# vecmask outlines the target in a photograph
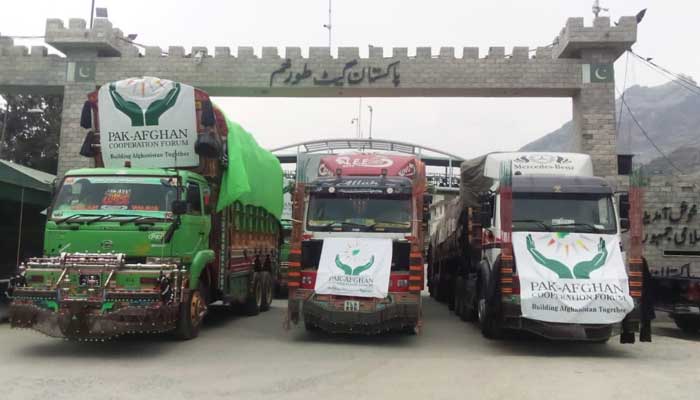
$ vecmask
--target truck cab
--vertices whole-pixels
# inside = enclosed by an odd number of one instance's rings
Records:
[[[423,175],[402,176],[388,173],[387,169],[378,168],[356,175],[347,175],[339,168],[336,175],[320,177],[304,187],[303,205],[300,210],[299,271],[299,284],[290,295],[290,311],[293,319],[302,319],[309,330],[320,329],[330,332],[352,332],[370,334],[391,330],[415,331],[420,319],[420,292],[422,285],[422,221]],[[367,288],[356,291],[344,291],[339,279],[380,279],[377,275],[369,275],[358,271],[381,258],[378,254],[365,257],[365,245],[374,241],[386,243],[387,266],[386,273],[388,277],[385,287],[375,282],[373,289]],[[337,242],[347,246],[356,246],[347,254],[341,252],[332,260],[321,255]],[[292,267],[298,264],[290,256],[290,288],[294,286],[293,277],[296,273]],[[396,162],[420,162],[410,157],[397,157]],[[345,275],[335,275],[346,268]],[[331,269],[330,276],[325,272],[327,268]]]
[[[627,220],[619,220],[613,191],[608,182],[598,177],[583,177],[515,175],[512,179],[512,237],[525,236],[524,242],[515,240],[512,244],[514,256],[512,276],[501,276],[499,284],[502,301],[502,327],[529,330],[546,337],[591,340],[604,340],[612,334],[612,324],[602,324],[596,315],[579,324],[562,324],[523,317],[518,259],[534,255],[562,279],[582,280],[588,278],[596,266],[594,261],[615,256],[600,241],[601,236],[617,238],[617,257],[625,261],[620,235],[623,229],[628,227]],[[482,197],[482,244],[481,267],[485,274],[494,274],[494,268],[502,263],[502,200],[499,187]],[[548,253],[564,257],[578,253],[585,254],[594,263],[571,265],[545,256],[539,247],[552,250]],[[487,308],[488,296],[478,297],[477,316],[481,321],[489,318]]]
[[[623,249],[621,233],[630,226],[628,220],[619,218],[612,186],[603,178],[594,176],[590,155],[575,153],[494,153],[462,163],[460,197],[447,203],[444,222],[432,236],[429,252],[429,285],[431,296],[446,303],[464,320],[477,320],[485,337],[500,337],[504,329],[528,331],[551,339],[605,341],[613,334],[613,328],[620,325],[624,342],[634,341],[633,331],[639,327],[642,278],[638,260],[630,263]]]

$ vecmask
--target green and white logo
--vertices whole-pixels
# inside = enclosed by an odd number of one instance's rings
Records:
[[[349,275],[356,276],[369,269],[373,266],[376,257],[372,254],[369,260],[363,259],[364,254],[360,248],[354,246],[344,251],[341,258],[341,254],[337,254],[335,258],[335,265],[343,271],[345,275]],[[347,262],[343,262],[344,258]]]
[[[199,165],[199,157],[194,150],[198,132],[195,97],[195,88],[189,85],[155,77],[130,78],[103,85],[98,91],[100,130],[100,142],[103,160],[107,168],[121,168],[127,160],[136,168],[155,168],[190,167]]]
[[[537,249],[534,238],[529,233],[526,240],[526,246],[528,251],[534,260],[540,265],[556,273],[560,279],[590,279],[590,273],[600,268],[605,264],[608,254],[605,241],[602,237],[598,240],[597,250],[591,258],[586,260],[577,262],[572,268],[564,261],[553,258],[546,257]],[[570,232],[555,232],[549,240],[548,245],[557,245],[561,248],[565,248],[566,255],[579,249],[582,251],[591,252],[589,248],[583,240],[576,238],[569,238]],[[556,243],[564,240],[567,244]]]
[[[168,91],[165,97],[154,101],[144,110],[140,105],[135,102],[124,99],[122,95],[117,90],[115,83],[109,84],[109,94],[116,108],[122,112],[130,118],[132,127],[151,126],[159,125],[159,119],[161,115],[174,106],[180,93],[181,87],[179,83],[174,83],[174,87]]]
[[[381,298],[385,298],[388,293],[392,260],[392,239],[386,238],[344,237],[329,237],[324,239],[314,289],[319,294]]]

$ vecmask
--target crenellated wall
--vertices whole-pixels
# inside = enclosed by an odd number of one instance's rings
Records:
[[[551,46],[531,50],[527,47],[491,47],[486,54],[479,54],[478,47],[463,47],[461,57],[456,57],[454,47],[417,47],[410,57],[408,48],[396,48],[386,51],[380,47],[369,47],[368,57],[361,57],[357,47],[339,47],[335,58],[328,47],[310,47],[304,56],[300,47],[277,48],[264,46],[258,53],[251,47],[214,47],[213,55],[205,45],[186,49],[180,46],[137,48],[106,19],[97,19],[91,30],[83,19],[71,19],[66,27],[62,20],[48,19],[46,25],[46,43],[63,53],[65,57],[49,55],[44,46],[31,47],[14,46],[12,40],[0,37],[0,91],[45,92],[64,93],[64,110],[61,133],[59,173],[71,168],[89,165],[89,160],[76,156],[85,133],[79,127],[80,108],[87,92],[104,83],[134,76],[150,75],[185,82],[208,91],[213,96],[366,97],[571,97],[578,142],[573,150],[592,154],[596,175],[616,176],[614,83],[612,63],[636,41],[637,24],[634,17],[622,17],[614,27],[608,17],[600,17],[590,26],[585,26],[582,18],[570,18]]]

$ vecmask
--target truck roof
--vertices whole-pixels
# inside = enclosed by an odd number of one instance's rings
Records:
[[[478,168],[483,176],[493,179],[499,179],[501,163],[507,161],[512,161],[512,172],[524,175],[593,176],[593,169],[590,155],[577,153],[555,152],[496,152],[471,160],[465,161],[462,165],[462,170]]]
[[[380,176],[384,170],[387,176],[402,176],[411,178],[417,174],[419,161],[416,156],[375,153],[346,153],[348,154],[330,155],[321,158],[319,165],[318,176],[335,176],[338,169],[343,176]]]
[[[463,205],[473,207],[479,204],[478,199],[479,194],[493,188],[500,178],[501,165],[503,161],[511,161],[513,176],[536,176],[543,177],[547,176],[566,177],[593,177],[593,171],[591,157],[587,154],[559,152],[496,152],[462,162],[461,170],[460,197]]]
[[[608,182],[604,179],[599,177],[557,176],[514,175],[512,181],[513,192],[542,193],[573,193],[596,194],[609,194],[613,192],[612,188]]]
[[[199,176],[199,174],[186,170],[181,170],[177,171],[173,169],[153,168],[82,168],[67,171],[65,176],[102,176],[113,175],[136,176],[174,176],[179,175],[183,176],[188,175],[192,175]]]

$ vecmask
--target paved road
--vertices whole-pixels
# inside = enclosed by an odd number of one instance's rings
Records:
[[[525,339],[496,342],[485,340],[473,325],[460,322],[442,306],[425,297],[425,329],[421,336],[389,335],[374,337],[328,336],[321,334],[307,334],[301,326],[287,333],[281,328],[286,302],[276,300],[271,311],[252,318],[230,316],[222,311],[212,313],[199,338],[188,342],[178,342],[166,336],[140,336],[104,343],[73,343],[49,338],[33,332],[10,330],[7,324],[0,324],[0,399],[23,399],[121,399],[281,399],[591,399],[698,399],[700,387],[700,337],[685,337],[668,322],[656,323],[654,343],[619,345],[616,339],[605,345],[552,343],[542,340]]]

